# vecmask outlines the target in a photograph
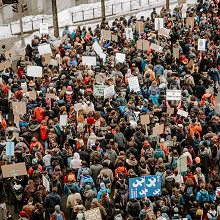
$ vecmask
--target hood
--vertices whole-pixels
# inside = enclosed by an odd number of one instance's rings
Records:
[[[166,176],[165,180],[166,178],[166,180],[171,182],[172,180],[173,182],[174,178],[171,174],[171,176]]]
[[[78,160],[80,160],[80,156],[79,153],[75,152],[77,153],[74,153],[73,159]]]
[[[104,182],[100,183],[100,190],[105,190],[106,188],[105,184],[103,183]]]
[[[35,131],[39,129],[40,127],[40,125],[38,124],[33,124],[29,126],[29,130],[31,131]]]

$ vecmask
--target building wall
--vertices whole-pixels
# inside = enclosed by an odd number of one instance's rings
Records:
[[[48,14],[52,14],[52,11],[51,0],[23,0],[24,3],[27,3],[28,7],[28,11],[26,15]],[[3,7],[0,7],[0,25],[3,24],[7,24],[18,19],[16,13],[12,12],[12,7],[11,5],[7,5]],[[57,4],[58,12],[68,8],[73,7],[77,5],[91,3],[96,2],[101,0],[57,0]],[[65,5],[64,3],[65,1]]]

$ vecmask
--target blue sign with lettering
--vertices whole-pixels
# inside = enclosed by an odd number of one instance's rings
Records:
[[[156,175],[151,175],[153,176],[146,176],[134,178],[129,178],[129,198],[131,199],[138,198],[142,198],[146,196],[148,197],[157,196],[161,194],[161,177]]]
[[[6,143],[6,156],[14,156],[14,142],[10,142],[12,141]]]

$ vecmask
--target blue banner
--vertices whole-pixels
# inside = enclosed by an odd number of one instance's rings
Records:
[[[156,175],[151,175],[153,176],[146,176],[134,178],[129,178],[129,198],[131,199],[138,198],[142,198],[146,196],[148,197],[157,196],[161,194],[161,177]]]

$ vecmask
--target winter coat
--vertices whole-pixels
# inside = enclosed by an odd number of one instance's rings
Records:
[[[111,190],[107,188],[106,187],[104,183],[101,183],[100,185],[100,189],[97,195],[97,198],[99,202],[104,192],[107,192],[110,196]]]
[[[165,157],[164,151],[159,147],[161,146],[156,146],[154,153],[154,158],[158,159],[159,158],[160,158],[164,159]]]

